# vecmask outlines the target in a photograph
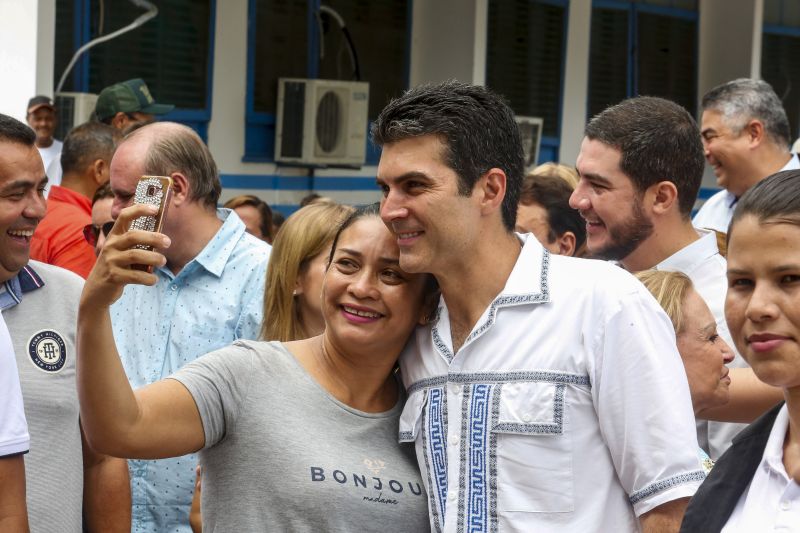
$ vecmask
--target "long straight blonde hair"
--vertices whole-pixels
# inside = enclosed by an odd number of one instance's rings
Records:
[[[307,268],[310,261],[320,253],[327,254],[340,223],[353,211],[352,207],[340,205],[332,202],[317,202],[304,207],[293,214],[282,224],[274,239],[265,284],[264,309],[261,336],[262,340],[277,340],[283,342],[304,339],[309,336],[299,310],[294,293],[298,276]]]

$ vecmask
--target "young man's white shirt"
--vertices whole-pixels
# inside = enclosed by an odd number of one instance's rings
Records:
[[[428,492],[432,531],[639,531],[638,517],[663,503],[692,495],[705,477],[698,458],[694,419],[687,382],[670,321],[646,289],[629,274],[609,263],[549,255],[531,234],[527,234],[521,254],[502,292],[490,304],[457,354],[452,353],[448,312],[443,298],[433,324],[416,330],[401,358],[402,377],[410,394],[400,422],[400,441],[413,441]]]
[[[63,142],[53,139],[52,143],[49,147],[43,148],[36,146],[42,158],[46,174],[48,178],[48,189],[53,185],[60,185],[62,180],[62,169],[60,160],[63,146]]]
[[[677,252],[657,265],[656,270],[678,271],[687,275],[691,280],[695,288],[708,306],[717,323],[717,332],[731,349],[735,359],[727,365],[731,368],[745,368],[750,367],[736,350],[725,319],[724,306],[727,289],[727,261],[720,253],[717,244],[716,235],[713,231],[697,229],[700,238]],[[707,451],[712,459],[716,460],[730,447],[733,437],[746,427],[746,424],[727,423],[712,421],[698,420],[697,424],[699,445]]]
[[[693,218],[692,222],[695,227],[710,229],[723,233],[727,233],[729,224],[739,198],[725,189],[723,189],[713,195],[702,205],[700,209]],[[789,161],[780,171],[800,169],[800,161],[797,154],[793,153]]]

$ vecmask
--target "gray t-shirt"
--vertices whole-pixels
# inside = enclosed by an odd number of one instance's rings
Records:
[[[203,533],[236,531],[349,532],[359,531],[414,532],[429,531],[426,496],[412,447],[397,443],[399,417],[403,400],[387,413],[361,413],[335,399],[305,372],[293,355],[277,342],[236,341],[233,345],[208,354],[189,364],[171,377],[186,386],[197,404],[205,431],[205,447],[200,455],[203,468]]]

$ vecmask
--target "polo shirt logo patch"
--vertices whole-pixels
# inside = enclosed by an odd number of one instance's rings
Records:
[[[33,364],[41,370],[50,373],[57,373],[63,368],[66,362],[67,354],[66,345],[61,335],[53,330],[41,330],[33,335],[28,342],[28,350],[30,358]]]

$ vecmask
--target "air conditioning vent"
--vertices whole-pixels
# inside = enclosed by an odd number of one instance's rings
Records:
[[[347,82],[332,80],[288,79],[282,77],[279,81],[276,130],[275,158],[277,162],[324,166],[362,166],[365,159],[369,84],[364,82]]]

